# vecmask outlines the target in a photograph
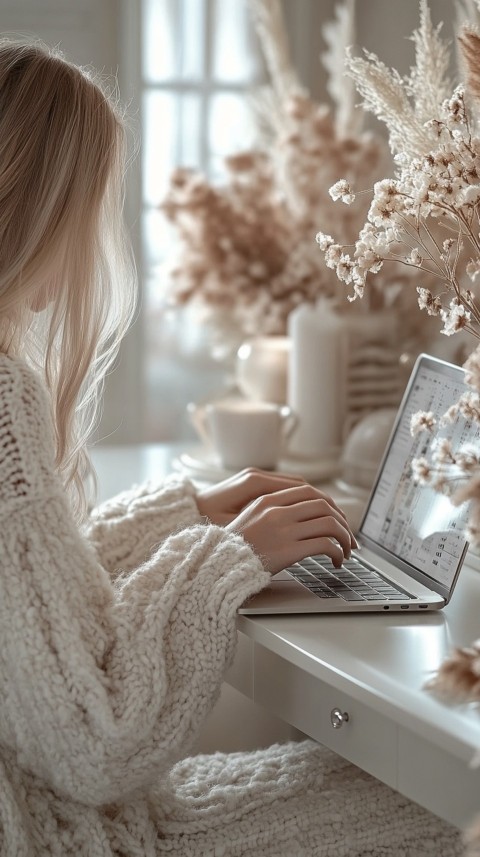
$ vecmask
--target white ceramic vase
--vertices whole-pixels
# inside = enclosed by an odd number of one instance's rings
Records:
[[[285,404],[287,400],[287,381],[291,339],[287,336],[266,335],[252,338],[241,344],[237,352],[235,368],[235,381],[240,391],[246,398],[254,400]]]

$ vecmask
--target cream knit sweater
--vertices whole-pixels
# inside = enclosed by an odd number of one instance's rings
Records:
[[[54,439],[46,392],[32,371],[18,360],[0,356],[0,854],[4,857],[156,857],[160,855],[302,857],[309,855],[415,857],[460,855],[459,833],[338,757],[310,742],[291,743],[252,753],[185,758],[215,701],[235,648],[237,607],[249,596],[267,584],[269,577],[245,541],[201,520],[191,484],[176,480],[127,492],[100,508],[82,534],[75,525],[53,463]]]

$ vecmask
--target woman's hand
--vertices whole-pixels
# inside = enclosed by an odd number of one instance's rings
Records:
[[[324,554],[329,555],[336,566],[340,566],[357,544],[343,512],[329,496],[294,476],[268,473],[253,469],[247,469],[198,495],[199,510],[214,522],[225,526],[227,531],[241,534],[261,558],[266,568],[273,574],[309,555]]]
[[[201,515],[207,516],[212,523],[222,526],[230,522],[252,501],[263,495],[272,493],[287,488],[306,484],[305,480],[299,477],[264,471],[254,468],[246,468],[215,485],[197,492],[197,504]]]

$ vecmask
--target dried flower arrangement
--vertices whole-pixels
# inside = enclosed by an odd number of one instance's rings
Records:
[[[417,286],[419,306],[429,314],[440,316],[444,324],[443,332],[447,335],[464,328],[469,330],[480,318],[470,286],[480,271],[478,231],[478,203],[480,199],[478,141],[475,135],[476,121],[473,109],[468,113],[464,89],[458,86],[452,94],[448,76],[449,52],[432,23],[426,0],[420,0],[420,28],[413,34],[416,62],[408,78],[402,79],[395,70],[390,70],[372,53],[358,58],[347,52],[346,66],[364,100],[364,107],[377,115],[387,125],[390,146],[396,165],[395,177],[375,182],[367,218],[354,244],[349,247],[322,232],[316,236],[327,265],[335,270],[338,278],[354,290],[349,300],[364,296],[368,275],[378,275],[387,264],[395,263],[422,272],[421,285]],[[330,188],[331,197],[351,206],[357,198],[350,181],[342,178]],[[461,44],[469,45],[475,34],[465,30]],[[439,285],[440,293],[433,293],[435,280]]]
[[[343,75],[343,53],[352,36],[354,0],[348,0],[337,9],[337,18],[324,30],[329,49],[323,57],[335,110],[314,101],[301,85],[291,63],[286,32],[278,0],[251,0],[252,11],[272,83],[254,102],[269,143],[254,150],[226,158],[226,180],[214,186],[203,174],[187,169],[175,170],[161,207],[168,221],[174,226],[179,240],[171,273],[173,303],[180,304],[195,302],[207,317],[227,318],[245,335],[285,333],[288,315],[299,303],[315,301],[321,294],[338,298],[338,284],[318,252],[314,238],[319,224],[335,223],[338,233],[346,240],[357,233],[366,211],[338,210],[326,190],[340,174],[367,184],[383,173],[391,158],[384,138],[361,130],[363,115],[348,92]],[[371,306],[378,307],[395,300],[396,290],[388,293],[384,283],[372,292]],[[340,312],[348,305],[341,303]]]
[[[351,248],[341,244],[323,232],[316,236],[327,264],[351,290],[350,301],[362,298],[370,283],[387,264],[395,261],[422,274],[416,293],[420,309],[441,321],[443,334],[461,336],[464,350],[468,334],[480,341],[480,302],[477,285],[480,273],[480,0],[473,0],[461,8],[471,22],[461,25],[459,41],[467,83],[452,90],[448,80],[449,51],[432,24],[427,0],[420,0],[420,27],[414,34],[416,65],[407,79],[386,67],[373,53],[359,58],[347,54],[347,69],[364,99],[365,108],[374,112],[387,125],[390,146],[396,162],[396,176],[376,182],[366,222]],[[454,450],[446,438],[431,443],[428,455],[414,462],[414,477],[449,495],[455,504],[470,503],[469,538],[475,545],[480,545],[480,449],[476,444]],[[456,652],[443,664],[429,686],[439,692],[469,700],[480,700],[480,641]],[[459,415],[480,425],[480,343],[464,362],[467,384],[472,387],[439,421],[445,426]],[[330,190],[331,196],[351,206],[356,196],[350,182],[339,180]],[[432,413],[418,413],[412,419],[412,432],[434,431],[436,423]],[[480,830],[472,838],[479,842]]]

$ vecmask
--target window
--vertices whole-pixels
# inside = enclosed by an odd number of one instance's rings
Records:
[[[186,311],[165,312],[166,280],[164,265],[172,238],[159,207],[173,169],[178,165],[202,169],[212,180],[221,180],[223,156],[254,144],[255,130],[248,99],[251,89],[263,79],[263,68],[250,19],[247,1],[239,0],[142,0],[140,8],[142,152],[141,161],[141,252],[143,272],[143,300],[146,347],[147,440],[180,438],[191,433],[184,417],[186,401],[207,394],[221,382],[221,372],[202,340],[202,332]]]

